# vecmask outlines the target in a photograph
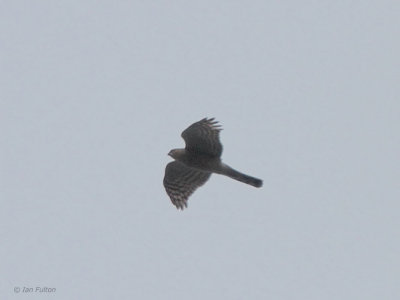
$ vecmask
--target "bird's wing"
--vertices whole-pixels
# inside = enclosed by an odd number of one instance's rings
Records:
[[[217,121],[214,121],[214,118],[209,119],[205,118],[191,125],[185,130],[180,134],[185,141],[186,145],[186,150],[194,153],[211,155],[212,156],[220,157],[222,153],[222,145],[219,139],[219,132],[222,130],[220,126]]]
[[[167,193],[169,196],[173,204],[179,209],[184,209],[187,205],[187,201],[189,197],[196,189],[204,184],[208,180],[212,173],[200,171],[190,168],[179,162],[175,161],[169,163],[166,167],[165,172],[163,183]]]

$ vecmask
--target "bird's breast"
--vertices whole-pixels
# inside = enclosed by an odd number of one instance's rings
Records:
[[[214,157],[212,157],[208,155],[199,154],[187,153],[189,154],[185,155],[181,161],[183,163],[189,167],[205,171],[211,172],[215,172],[220,169],[221,162],[220,158]]]

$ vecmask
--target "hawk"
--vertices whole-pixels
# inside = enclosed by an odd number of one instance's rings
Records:
[[[173,149],[167,154],[175,160],[167,164],[163,183],[167,193],[175,206],[179,209],[184,209],[187,205],[188,198],[196,189],[204,184],[210,177],[212,173],[221,174],[258,188],[262,186],[262,180],[250,176],[237,171],[221,161],[222,145],[219,139],[219,134],[222,129],[218,122],[211,118],[209,119],[205,118],[188,127],[181,135],[185,142],[186,146],[184,149]]]

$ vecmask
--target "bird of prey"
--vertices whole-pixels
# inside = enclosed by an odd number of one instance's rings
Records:
[[[204,184],[210,177],[212,173],[221,174],[258,188],[262,186],[262,180],[250,176],[237,171],[221,161],[222,145],[219,139],[219,134],[222,129],[218,122],[211,118],[209,119],[205,118],[188,127],[181,135],[185,142],[186,146],[184,149],[173,149],[167,154],[175,160],[167,164],[163,183],[167,193],[175,206],[179,209],[184,209],[187,205],[188,198],[196,189]]]

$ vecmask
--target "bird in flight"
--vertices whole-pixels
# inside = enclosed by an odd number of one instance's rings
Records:
[[[167,164],[163,183],[167,193],[175,206],[179,209],[184,209],[187,205],[188,198],[196,189],[204,184],[210,177],[212,173],[221,174],[258,188],[262,186],[262,180],[250,176],[237,171],[221,161],[222,145],[219,139],[219,134],[222,129],[218,122],[211,118],[209,119],[205,118],[187,127],[181,135],[185,142],[186,146],[184,149],[173,149],[167,154],[175,160]]]

